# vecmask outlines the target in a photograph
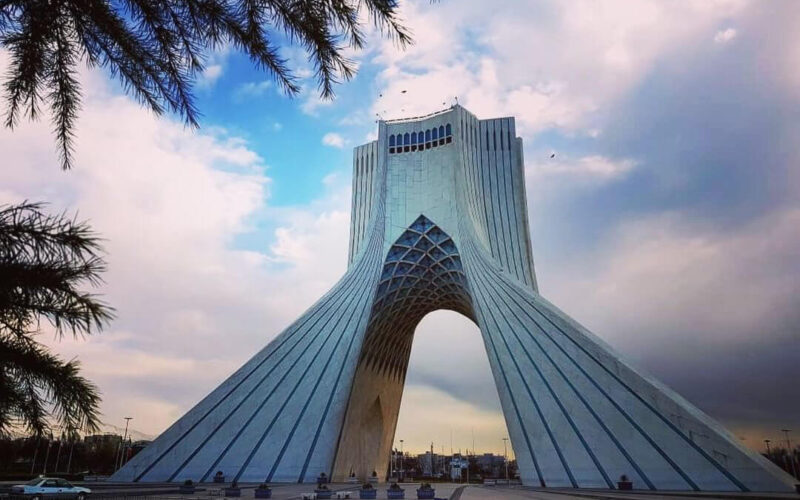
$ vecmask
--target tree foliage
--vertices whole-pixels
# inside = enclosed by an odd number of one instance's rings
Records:
[[[60,339],[66,332],[77,337],[100,330],[113,317],[113,310],[93,295],[80,289],[87,285],[96,286],[105,267],[98,239],[86,224],[62,215],[45,215],[40,204],[24,203],[18,205],[0,207],[0,435],[20,427],[38,435],[46,432],[53,423],[71,431],[97,429],[100,397],[96,387],[80,375],[78,360],[64,361],[33,338],[39,333],[42,319],[50,323]]]
[[[106,68],[119,80],[127,91],[157,114],[167,111],[179,114],[189,125],[198,126],[198,114],[191,91],[196,78],[203,70],[208,52],[227,44],[246,54],[258,68],[270,74],[289,95],[300,92],[299,83],[275,42],[282,36],[306,49],[315,67],[320,93],[325,98],[332,96],[335,82],[353,77],[355,64],[345,56],[345,47],[362,48],[366,42],[364,16],[384,34],[404,45],[410,42],[410,36],[397,18],[397,0],[0,0],[0,43],[11,51],[11,66],[4,85],[8,108],[5,125],[14,128],[21,116],[36,120],[43,102],[50,107],[63,168],[70,168],[75,120],[82,97],[76,67],[79,61]]]

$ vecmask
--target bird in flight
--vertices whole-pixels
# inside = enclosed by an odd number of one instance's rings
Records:
[[[555,158],[556,154],[555,153],[551,153],[550,157],[551,159]]]

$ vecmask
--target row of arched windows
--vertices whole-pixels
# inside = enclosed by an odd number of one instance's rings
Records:
[[[452,142],[452,131],[451,124],[448,124],[423,131],[392,135],[389,136],[389,153],[391,154],[415,151],[428,149],[450,143]]]

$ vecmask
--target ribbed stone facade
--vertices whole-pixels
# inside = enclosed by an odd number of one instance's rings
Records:
[[[335,286],[289,327],[120,470],[112,479],[130,481],[210,481],[217,470],[240,482],[311,482],[322,472],[341,480],[353,472],[364,479],[373,471],[386,475],[414,331],[423,316],[437,309],[452,309],[472,319],[481,331],[524,484],[535,486],[595,488],[615,488],[617,479],[625,473],[638,489],[669,490],[792,491],[793,479],[745,447],[718,424],[675,393],[624,361],[613,349],[538,294],[530,243],[521,139],[515,136],[514,118],[480,120],[459,105],[422,118],[379,122],[378,139],[355,149],[348,271]]]

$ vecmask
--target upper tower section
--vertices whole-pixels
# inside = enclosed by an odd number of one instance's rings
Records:
[[[374,230],[382,231],[386,249],[421,214],[433,220],[457,242],[464,237],[474,240],[490,254],[499,265],[522,283],[536,289],[536,284],[530,245],[521,138],[516,137],[514,117],[481,120],[461,106],[456,105],[424,116],[378,121],[378,139],[355,148],[353,163],[353,198],[351,222],[349,264],[358,258],[367,234]]]

